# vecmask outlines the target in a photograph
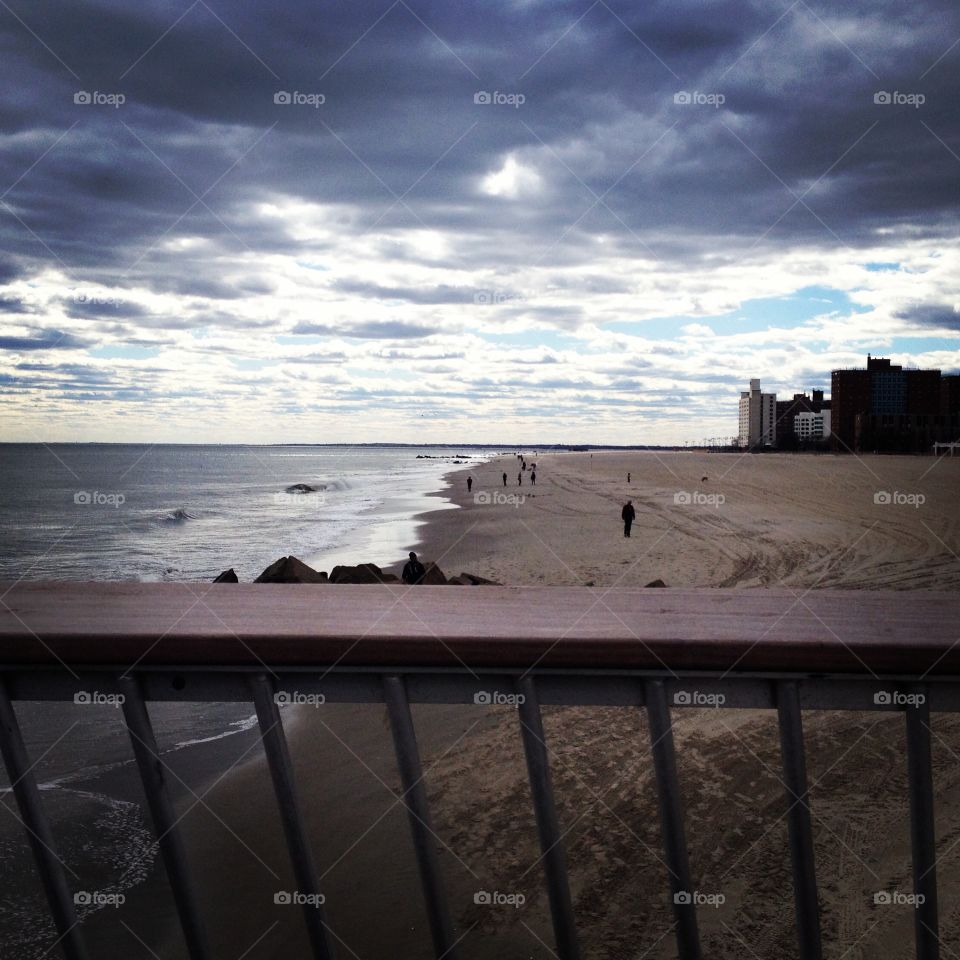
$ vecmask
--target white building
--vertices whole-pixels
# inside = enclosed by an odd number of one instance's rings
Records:
[[[794,430],[796,437],[800,440],[818,440],[828,438],[831,432],[831,417],[829,409],[821,412],[811,412],[805,411],[798,413],[794,416]]]
[[[776,442],[776,393],[761,393],[759,379],[751,379],[749,390],[741,393],[739,408],[739,445],[744,448],[752,448],[760,446],[774,446]]]

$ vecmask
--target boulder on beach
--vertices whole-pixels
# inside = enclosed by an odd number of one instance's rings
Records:
[[[658,578],[646,584],[645,587],[650,588],[663,588],[667,586],[663,580]]]
[[[258,576],[254,582],[259,583],[327,583],[327,577],[325,573],[318,572],[293,556],[289,556],[281,558],[270,565]]]
[[[449,584],[470,585],[499,585],[497,582],[462,571],[459,575],[451,578],[447,581]]]
[[[238,583],[239,581],[238,577],[233,568],[230,568],[220,573],[212,582],[215,583]]]
[[[375,564],[371,563],[362,563],[355,566],[339,565],[334,567],[329,576],[329,582],[335,584],[373,584],[389,582],[398,582],[399,578],[395,575],[387,573]]]
[[[437,564],[433,562],[425,562],[425,573],[421,583],[425,585],[446,585],[449,581]]]

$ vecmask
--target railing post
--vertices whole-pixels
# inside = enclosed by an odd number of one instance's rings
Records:
[[[519,703],[519,718],[547,885],[556,944],[559,960],[579,960],[579,948],[572,906],[565,853],[554,801],[554,794],[544,731],[535,683],[532,677],[526,676],[518,682],[518,691],[522,698]]]
[[[56,851],[55,842],[49,820],[42,805],[39,792],[15,713],[4,680],[0,676],[0,745],[8,775],[50,908],[58,935],[58,942],[67,960],[86,960],[87,956],[62,861]]]
[[[383,687],[403,791],[402,799],[407,810],[424,896],[435,954],[438,960],[455,960],[457,954],[455,937],[446,899],[442,875],[437,854],[415,731],[404,681],[400,676],[384,676]]]
[[[211,960],[211,954],[202,917],[197,902],[196,892],[187,862],[184,844],[177,825],[179,821],[167,788],[166,767],[160,756],[152,726],[137,675],[128,675],[117,678],[124,697],[122,709],[173,896],[189,954],[191,960]]]
[[[786,790],[788,834],[791,857],[800,960],[822,960],[822,948],[811,817],[809,800],[798,681],[777,681],[776,690],[784,785]]]
[[[930,726],[929,694],[925,685],[913,685],[909,691],[918,698],[915,705],[909,705],[905,708],[908,781],[911,829],[912,866],[914,893],[918,898],[914,917],[917,960],[939,960],[938,905]]]
[[[701,954],[693,886],[691,878],[682,804],[677,773],[671,718],[663,680],[647,680],[644,685],[647,715],[656,778],[662,835],[668,870],[679,960],[700,960]]]
[[[265,674],[257,674],[250,681],[261,736],[275,792],[298,893],[310,897],[303,902],[303,913],[313,957],[317,960],[331,960],[333,953],[327,930],[326,917],[310,845],[298,801],[292,764],[272,681]]]

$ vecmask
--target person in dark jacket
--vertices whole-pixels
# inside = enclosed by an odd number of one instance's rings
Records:
[[[468,476],[466,481],[467,483],[468,494],[472,489],[473,480],[472,476]]]
[[[635,518],[636,513],[631,501],[628,501],[622,509],[621,514],[624,524],[624,537],[630,537],[632,524]]]
[[[419,561],[415,552],[410,552],[408,561],[405,565],[402,572],[402,581],[407,584],[417,584],[421,583],[426,573],[424,565]]]
[[[504,487],[508,486],[507,485],[508,477],[506,472],[504,472],[502,476],[503,484]]]

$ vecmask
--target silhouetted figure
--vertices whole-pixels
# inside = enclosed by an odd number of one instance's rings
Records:
[[[632,504],[632,501],[628,501],[622,509],[621,514],[624,524],[624,537],[630,538],[631,534],[631,527],[636,515],[635,510]]]
[[[507,474],[505,471],[502,476],[503,484],[504,488],[505,486],[506,488],[508,479]]]
[[[468,476],[467,479],[467,485],[468,493],[470,493],[472,489],[472,487],[473,481],[472,476]]]
[[[627,483],[629,484],[631,481],[631,474],[629,471],[627,474]]]
[[[522,486],[522,471],[518,473],[518,486]]]
[[[421,583],[426,573],[424,565],[419,561],[415,552],[410,552],[408,561],[405,565],[402,572],[402,581],[407,584],[417,584]]]
[[[536,485],[536,473],[535,469],[532,469],[530,475],[530,480],[532,485]]]

